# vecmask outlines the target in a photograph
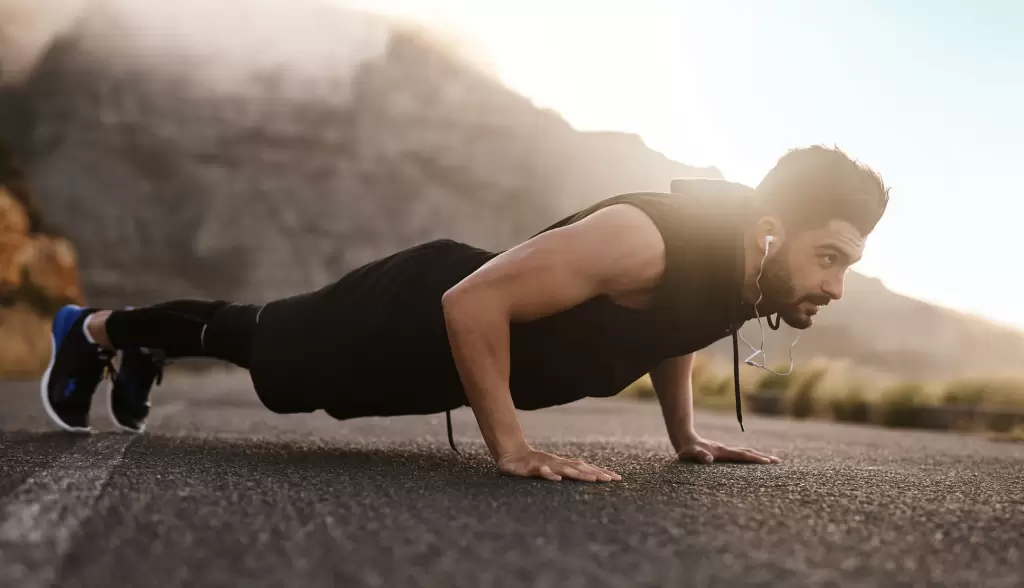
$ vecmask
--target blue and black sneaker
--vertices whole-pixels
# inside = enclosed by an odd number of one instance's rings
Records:
[[[115,425],[122,429],[132,432],[143,432],[150,408],[150,392],[154,384],[159,384],[162,380],[165,361],[164,355],[160,351],[143,348],[127,348],[122,351],[120,367],[110,392],[108,406],[111,418]]]
[[[88,419],[93,395],[106,373],[114,374],[113,362],[114,352],[89,342],[83,331],[83,325],[86,318],[97,310],[71,305],[66,305],[59,310],[54,318],[51,333],[52,342],[50,362],[41,380],[41,400],[48,416],[61,428],[74,432],[92,432]]]

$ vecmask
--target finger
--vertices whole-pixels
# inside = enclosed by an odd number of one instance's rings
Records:
[[[734,448],[730,448],[722,447],[720,457],[730,460],[737,461],[746,461],[760,463],[770,463],[770,459],[766,456],[761,456],[754,453]]]
[[[588,474],[595,476],[595,479],[599,481],[611,481],[612,479],[610,474],[595,466],[586,463],[581,460],[577,460],[571,465],[576,469]]]
[[[764,458],[771,459],[772,456],[766,454],[760,451],[756,450],[752,448],[744,447],[739,448],[739,450],[746,452],[750,454],[756,455]]]
[[[604,473],[581,461],[575,461],[569,466],[585,475],[592,476],[595,481],[607,481],[610,479]]]
[[[592,482],[597,480],[595,475],[586,473],[578,469],[569,463],[564,463],[556,470],[565,477],[583,481]]]
[[[544,478],[554,481],[561,481],[562,477],[552,471],[551,467],[544,465],[539,468],[539,474]]]
[[[762,456],[754,453],[743,451],[737,451],[739,450],[733,452],[732,458],[736,460],[760,463],[770,463],[770,459],[766,456]]]
[[[704,449],[699,448],[694,451],[693,455],[696,460],[702,463],[709,464],[713,463],[714,457],[711,453]]]
[[[599,473],[589,471],[584,467],[579,467],[570,465],[568,468],[570,472],[574,472],[576,479],[583,481],[592,482],[598,481],[599,477]]]
[[[610,470],[605,469],[597,466],[591,466],[594,467],[609,477],[611,481],[622,481],[622,476]]]
[[[610,477],[611,480],[621,480],[621,476],[614,472],[598,466],[591,464],[585,464],[589,467]]]
[[[771,463],[780,463],[781,459],[776,456],[772,455],[759,451],[749,448],[739,448],[741,449],[750,452],[765,458],[769,459]]]

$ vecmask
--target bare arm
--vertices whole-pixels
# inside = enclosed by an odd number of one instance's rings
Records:
[[[517,419],[509,388],[510,366],[509,326],[512,322],[533,320],[562,311],[601,294],[611,295],[648,291],[656,286],[664,270],[664,243],[655,225],[643,212],[629,205],[615,205],[601,210],[576,223],[540,235],[496,257],[448,291],[443,298],[444,313],[454,359],[468,398],[490,452],[496,461],[530,450]]]
[[[693,395],[692,372],[694,353],[663,360],[651,373],[651,379],[657,395],[671,443],[677,454],[696,436],[693,413]]]
[[[659,400],[670,440],[679,459],[693,460],[708,464],[716,461],[745,461],[768,464],[780,462],[779,458],[747,447],[730,447],[701,437],[696,431],[694,424],[692,368],[695,354],[691,354],[667,359],[661,362],[651,373],[652,382]]]

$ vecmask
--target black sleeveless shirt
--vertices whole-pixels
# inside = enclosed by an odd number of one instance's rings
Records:
[[[415,246],[357,268],[337,281],[318,290],[270,302],[262,309],[254,340],[251,374],[257,394],[270,410],[282,413],[309,412],[322,409],[336,418],[440,413],[468,404],[451,353],[441,305],[442,294],[499,253],[444,238]],[[602,295],[568,309],[539,320],[510,324],[510,389],[516,408],[528,410],[563,404],[587,397],[614,395],[666,359],[696,351],[734,332],[742,324],[740,302],[743,270],[742,243],[743,221],[750,210],[752,189],[717,180],[686,180],[673,183],[673,193],[629,193],[608,198],[550,225],[539,234],[577,221],[602,208],[616,204],[635,205],[652,219],[665,241],[667,267],[650,307],[641,310],[621,306]]]

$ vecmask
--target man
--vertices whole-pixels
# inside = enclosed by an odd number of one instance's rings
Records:
[[[490,252],[450,240],[430,241],[365,265],[318,290],[258,305],[180,299],[138,309],[106,311],[65,306],[53,320],[54,358],[42,381],[42,400],[50,417],[65,430],[88,431],[87,415],[93,393],[117,350],[123,354],[110,394],[110,412],[120,426],[141,432],[148,412],[150,388],[160,378],[163,357],[212,356],[248,369],[258,397],[274,413],[325,411],[336,418],[440,413],[470,405],[498,471],[516,476],[593,481],[619,480],[620,476],[601,467],[535,450],[525,439],[515,412],[559,405],[590,396],[611,396],[650,372],[676,456],[710,464],[714,459],[775,463],[779,459],[751,449],[727,447],[699,436],[693,424],[691,372],[694,352],[728,335],[733,337],[738,418],[740,414],[736,331],[747,319],[774,314],[796,329],[809,328],[819,307],[841,298],[845,273],[862,255],[866,239],[887,207],[888,191],[878,175],[838,150],[815,146],[786,153],[755,189],[719,180],[676,180],[670,193],[633,193],[608,198],[557,222],[508,251]]]

